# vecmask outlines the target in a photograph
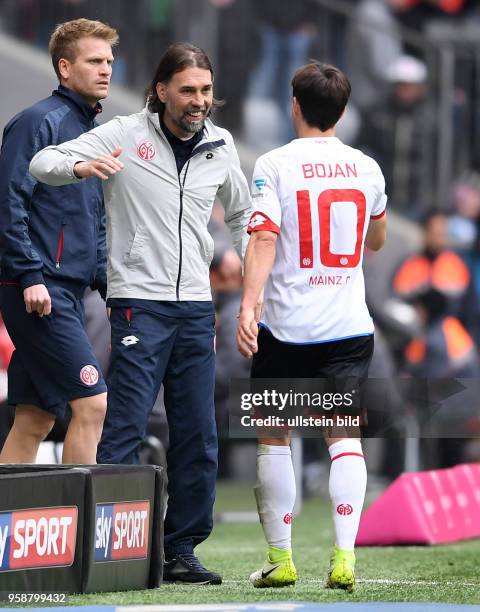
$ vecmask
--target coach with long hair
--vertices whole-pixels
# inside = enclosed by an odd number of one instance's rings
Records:
[[[213,241],[206,228],[214,201],[218,197],[225,209],[225,218],[240,256],[246,250],[246,227],[251,210],[249,191],[231,135],[208,119],[214,105],[212,65],[204,51],[185,42],[170,46],[161,59],[151,85],[146,108],[135,115],[119,117],[73,141],[41,151],[32,161],[31,171],[39,180],[56,185],[77,182],[90,177],[100,177],[103,181],[107,216],[108,266],[108,304],[111,308],[112,347],[107,416],[97,458],[102,463],[136,463],[140,444],[145,435],[147,421],[162,381],[171,443],[167,454],[169,503],[165,521],[165,581],[220,584],[221,576],[204,568],[194,554],[194,547],[211,533],[217,464],[217,439],[214,410],[214,316],[209,280],[209,266],[213,253]]]

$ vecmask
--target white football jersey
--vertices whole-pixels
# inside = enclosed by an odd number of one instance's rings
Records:
[[[373,323],[365,302],[365,292],[362,266],[364,242],[370,218],[380,218],[385,212],[386,200],[384,179],[378,164],[360,151],[345,145],[336,136],[297,139],[260,157],[257,161],[252,181],[253,211],[248,231],[270,230],[278,234],[276,256],[272,271],[265,288],[264,309],[261,322],[278,340],[296,344],[315,343],[345,339],[374,333]]]

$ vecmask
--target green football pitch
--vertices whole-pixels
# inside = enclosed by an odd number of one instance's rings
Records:
[[[300,577],[296,586],[282,589],[254,589],[248,581],[248,574],[262,566],[266,548],[258,522],[246,524],[217,522],[211,537],[196,550],[203,563],[223,575],[224,583],[220,586],[190,586],[166,585],[154,590],[95,594],[70,597],[70,605],[189,604],[289,601],[318,602],[334,602],[343,601],[480,603],[480,539],[446,546],[426,547],[386,547],[357,549],[357,587],[353,594],[325,589],[324,584],[333,537],[329,503],[317,498],[305,501],[301,514],[295,520],[293,526],[294,560]],[[226,485],[219,485],[216,512],[255,510],[252,489]]]

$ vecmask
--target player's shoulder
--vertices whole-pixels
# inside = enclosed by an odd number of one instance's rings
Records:
[[[46,118],[56,111],[64,106],[63,102],[57,97],[52,95],[39,101],[20,111],[10,119],[5,126],[4,133],[7,135],[13,132],[18,136],[20,134],[35,133]]]
[[[20,122],[41,122],[44,117],[51,112],[63,106],[62,100],[54,96],[49,96],[27,107],[20,111],[9,121],[7,125]]]
[[[342,147],[349,157],[356,160],[361,163],[363,168],[372,173],[377,173],[382,174],[381,170],[379,165],[374,158],[368,155],[361,150],[355,147],[342,143]]]
[[[121,135],[124,137],[132,137],[136,140],[143,138],[147,141],[153,129],[152,123],[159,131],[160,127],[157,113],[150,113],[146,107],[140,111],[127,115],[116,115],[109,121],[100,125],[95,131],[101,130],[105,133]]]
[[[232,134],[225,128],[219,126],[213,123],[210,119],[206,119],[205,124],[204,132],[205,136],[208,140],[213,140],[215,141],[224,140],[228,146],[234,146],[234,140]]]
[[[213,123],[210,119],[206,119],[204,126],[203,135],[201,142],[201,144],[209,145],[215,147],[220,156],[217,159],[217,163],[224,164],[240,164],[238,148],[233,136],[230,131]]]
[[[144,125],[148,125],[148,119],[149,111],[145,108],[140,111],[129,115],[116,115],[111,121],[120,126],[125,130],[130,130],[128,129],[136,130],[140,126]]]
[[[292,155],[291,143],[286,143],[288,144],[270,150],[259,156],[256,162],[256,166],[274,169],[281,167],[285,164],[288,164],[291,159]]]

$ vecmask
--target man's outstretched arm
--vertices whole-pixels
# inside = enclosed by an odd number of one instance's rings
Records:
[[[277,234],[270,231],[253,231],[246,252],[244,263],[244,276],[243,291],[237,333],[237,343],[238,349],[245,357],[250,358],[258,349],[257,343],[258,327],[255,316],[255,310],[261,293],[271,271],[275,259]]]
[[[122,151],[121,147],[124,137],[123,127],[118,117],[82,135],[76,139],[54,146],[47,147],[36,154],[30,163],[29,171],[38,181],[54,186],[77,183],[82,179],[95,176],[105,181],[123,168],[123,164],[118,158]]]

